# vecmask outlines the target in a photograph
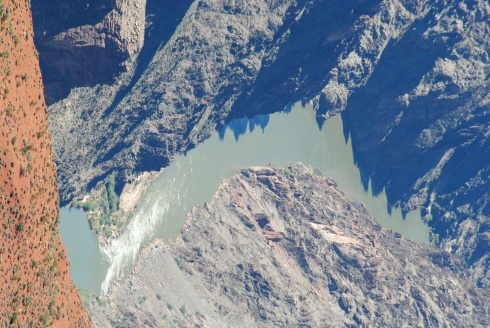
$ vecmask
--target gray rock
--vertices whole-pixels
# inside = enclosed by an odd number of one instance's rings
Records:
[[[237,117],[281,110],[290,102],[314,99],[319,123],[333,114],[342,112],[347,134],[351,135],[356,159],[366,186],[370,179],[375,193],[386,187],[389,203],[401,205],[406,211],[421,207],[433,231],[433,242],[442,248],[460,256],[471,266],[472,278],[481,286],[490,286],[489,223],[490,212],[488,187],[490,163],[488,139],[489,132],[488,37],[490,8],[485,0],[292,1],[162,1],[148,0],[145,7],[146,23],[143,47],[125,51],[137,58],[127,71],[117,76],[114,83],[73,89],[68,97],[50,107],[50,123],[59,177],[58,184],[63,205],[90,192],[110,174],[116,171],[118,192],[140,172],[157,171],[166,166],[175,155],[194,147],[227,121]],[[63,54],[65,41],[70,41],[68,48],[79,49],[75,41],[101,48],[112,34],[103,32],[110,13],[128,3],[121,1],[108,2],[89,24],[81,23],[56,29],[44,43],[48,45],[58,44]],[[140,32],[133,38],[115,37],[121,45],[142,42]],[[76,67],[78,50],[71,55],[68,67]],[[117,25],[142,19],[108,20]],[[62,85],[78,74],[68,75],[62,77]],[[90,74],[92,65],[82,64],[83,70]],[[108,67],[120,65],[121,59],[116,58]],[[50,26],[59,26],[55,14]],[[143,6],[134,12],[140,18]],[[45,80],[52,70],[44,69]],[[45,63],[41,47],[41,63]]]
[[[36,47],[39,52],[45,88],[46,103],[51,104],[67,96],[73,88],[113,82],[115,76],[126,70],[131,66],[143,44],[145,27],[145,0],[128,1],[114,0],[91,0],[83,1],[63,0],[55,2],[47,0],[31,0]]]
[[[272,112],[282,109],[290,101],[303,98],[313,87],[319,92],[328,73],[337,64],[337,57],[344,41],[341,36],[351,35],[353,25],[362,14],[375,14],[378,2],[350,1],[291,1],[269,2],[261,0],[241,1],[230,4],[224,1],[212,2],[171,1],[161,4],[158,0],[147,1],[146,13],[147,23],[144,45],[132,70],[118,77],[115,84],[73,89],[69,97],[49,107],[50,122],[59,174],[59,185],[62,205],[88,192],[111,172],[117,171],[119,189],[139,172],[158,170],[166,166],[175,155],[194,147],[227,120],[264,111]],[[271,89],[273,98],[250,103],[249,98],[259,85],[261,92]],[[291,88],[297,88],[299,81],[310,74],[310,79],[303,91],[295,93]],[[290,81],[290,75],[302,72],[298,81]],[[325,58],[326,63],[318,67],[314,58],[321,60]],[[296,67],[291,71],[286,69],[290,64]],[[308,66],[308,71],[303,71],[303,64]],[[303,37],[310,30],[315,32]]]
[[[488,76],[488,49],[490,45],[487,35],[490,7],[486,1],[450,1],[443,8],[436,2],[427,8],[425,15],[412,23],[409,30],[397,40],[387,45],[369,81],[352,95],[342,115],[351,135],[355,156],[366,184],[370,179],[375,193],[386,187],[388,199],[392,204],[401,204],[406,212],[421,206],[433,233],[433,242],[442,248],[463,257],[471,267],[474,278],[480,286],[490,287],[490,255],[486,236],[489,230],[490,209],[488,205],[490,160],[488,134],[489,126],[488,95],[490,91]]]
[[[210,203],[192,210],[178,240],[170,244],[157,241],[144,250],[133,272],[104,298],[105,306],[86,296],[85,303],[97,326],[134,327],[140,326],[211,327],[308,327],[375,326],[392,327],[415,326],[435,327],[488,326],[489,292],[476,287],[465,279],[469,274],[462,260],[432,246],[415,243],[380,227],[361,204],[348,201],[331,180],[315,170],[299,164],[283,169],[264,167],[251,168],[223,182]]]

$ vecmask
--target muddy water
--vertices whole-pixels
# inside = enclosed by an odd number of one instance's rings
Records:
[[[286,111],[268,116],[259,116],[251,120],[247,119],[235,120],[230,125],[183,156],[179,156],[157,179],[149,188],[131,219],[126,231],[103,250],[104,256],[110,264],[108,269],[103,265],[107,273],[102,282],[98,262],[91,264],[95,273],[93,286],[99,286],[105,292],[113,279],[123,270],[131,267],[140,249],[157,237],[174,240],[182,226],[190,209],[196,204],[201,205],[211,200],[222,179],[230,177],[240,169],[250,166],[270,165],[282,166],[290,162],[301,162],[315,167],[337,181],[339,187],[350,199],[362,202],[383,227],[394,230],[415,241],[428,242],[429,229],[420,218],[420,211],[410,212],[404,220],[400,209],[393,208],[390,216],[385,192],[374,198],[369,189],[366,193],[362,185],[359,171],[354,164],[351,143],[344,140],[341,116],[329,118],[321,131],[317,125],[313,109],[309,106],[303,107],[298,104]],[[75,284],[80,288],[82,283],[77,282],[76,273],[78,266],[75,262],[77,257],[69,252]],[[93,239],[86,237],[85,242],[93,243]],[[69,220],[66,216],[62,216],[62,221]],[[78,251],[84,247],[79,244]]]
[[[101,282],[105,279],[109,266],[109,262],[104,257],[97,240],[91,232],[87,218],[84,212],[77,209],[60,208],[60,214],[61,220],[59,225],[59,229],[62,241],[67,250],[71,265],[71,276],[77,288],[95,291],[100,291]]]

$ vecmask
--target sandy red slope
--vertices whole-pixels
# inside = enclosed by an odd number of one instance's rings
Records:
[[[37,55],[33,44],[32,19],[28,0],[2,0],[0,10],[0,150],[0,326],[34,326],[79,327],[92,326],[90,319],[83,308],[75,288],[70,278],[70,268],[65,249],[61,242],[57,229],[58,207],[58,198],[55,175],[55,166],[52,159],[51,141],[47,128],[47,114],[43,94],[43,87]]]

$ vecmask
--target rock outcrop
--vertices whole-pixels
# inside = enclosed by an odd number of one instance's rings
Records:
[[[401,205],[406,211],[421,207],[434,233],[434,243],[463,257],[471,266],[474,278],[480,286],[489,286],[490,267],[489,242],[490,212],[488,191],[490,160],[488,153],[488,37],[490,10],[488,2],[483,0],[366,0],[206,1],[167,1],[147,0],[146,5],[146,27],[143,45],[133,66],[112,83],[91,88],[75,88],[66,99],[50,106],[50,126],[53,134],[62,205],[84,196],[115,173],[117,193],[142,172],[157,171],[166,166],[174,156],[195,146],[228,120],[242,116],[281,110],[289,102],[314,99],[320,124],[331,115],[342,112],[365,183],[371,180],[376,193],[386,188],[390,203]],[[97,16],[106,17],[106,11],[124,2],[116,1]]]
[[[115,77],[126,70],[131,66],[143,44],[145,25],[145,0],[130,1],[126,0],[99,0],[79,1],[64,0],[55,2],[47,0],[32,0],[31,4],[33,13],[36,47],[39,51],[45,86],[46,101],[50,104],[67,96],[72,88],[79,87],[92,87],[100,83],[113,83]]]
[[[317,327],[366,326],[400,327],[408,325],[431,327],[489,326],[489,292],[467,281],[468,273],[462,260],[432,246],[412,242],[391,231],[383,230],[359,203],[351,203],[336,187],[335,182],[313,169],[298,164],[285,168],[257,167],[244,170],[233,178],[224,181],[210,203],[192,210],[178,240],[170,245],[157,240],[144,251],[134,271],[104,298],[85,301],[97,326],[136,327],[229,327],[312,326]]]
[[[88,327],[92,326],[91,320],[84,310],[70,277],[70,268],[66,252],[58,234],[58,196],[55,172],[56,167],[53,161],[40,69],[33,42],[32,20],[28,0],[17,1],[5,0],[0,2],[0,133],[0,174],[1,178],[0,193],[0,271],[2,280],[0,286],[0,326],[5,327]]]

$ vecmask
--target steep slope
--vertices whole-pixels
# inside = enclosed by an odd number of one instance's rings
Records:
[[[44,327],[54,325],[58,327],[90,327],[92,324],[81,303],[71,279],[68,259],[57,230],[58,212],[58,194],[56,186],[55,165],[52,159],[51,140],[49,135],[46,108],[44,101],[40,69],[33,42],[32,20],[28,1],[2,0],[0,4],[0,79],[0,128],[2,137],[0,139],[0,174],[2,181],[0,188],[0,213],[1,227],[0,268],[2,280],[0,287],[0,327],[14,326]]]
[[[177,154],[196,146],[218,126],[233,118],[281,110],[289,102],[314,99],[320,124],[331,115],[342,112],[365,184],[371,180],[375,193],[386,187],[389,202],[403,206],[406,211],[420,207],[437,237],[434,243],[464,258],[473,270],[473,276],[480,286],[490,286],[489,192],[488,115],[488,39],[490,8],[485,0],[438,0],[328,1],[322,0],[254,1],[167,1],[147,0],[146,5],[146,28],[143,45],[133,66],[109,85],[73,89],[68,97],[50,107],[50,125],[53,133],[62,205],[80,198],[115,177],[115,192],[119,193],[143,172],[160,170]]]
[[[158,241],[146,249],[130,277],[110,292],[107,299],[87,301],[89,310],[98,326],[135,327],[143,326],[152,327],[264,327],[277,326],[326,327],[359,326],[402,327],[408,325],[435,327],[488,326],[489,291],[477,288],[465,280],[468,274],[462,261],[432,246],[410,242],[399,235],[382,229],[360,204],[348,201],[332,180],[322,175],[319,171],[297,164],[283,169],[257,167],[244,170],[233,178],[224,181],[210,203],[192,210],[177,242],[168,244]]]

